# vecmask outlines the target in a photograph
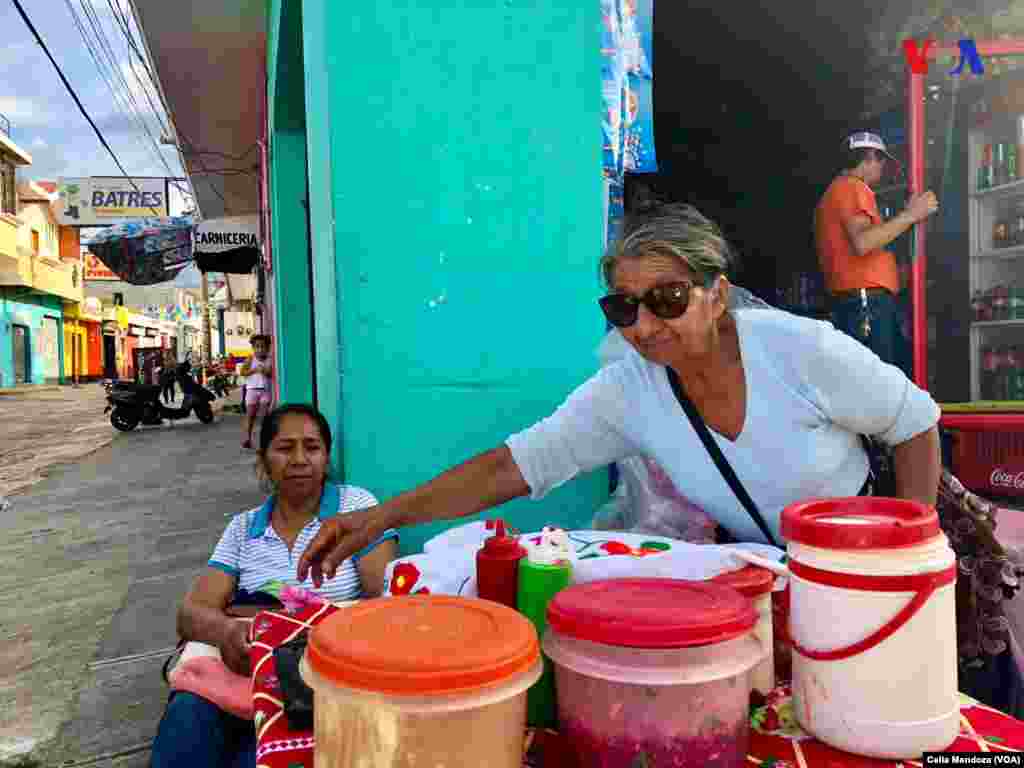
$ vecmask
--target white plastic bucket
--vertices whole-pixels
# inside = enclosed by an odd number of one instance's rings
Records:
[[[787,540],[791,580],[790,633],[793,645],[793,691],[795,716],[804,729],[832,747],[867,756],[892,759],[916,759],[925,751],[942,751],[954,741],[959,731],[955,605],[956,559],[932,509],[908,500],[860,498],[813,501],[788,507],[783,514],[783,535]]]

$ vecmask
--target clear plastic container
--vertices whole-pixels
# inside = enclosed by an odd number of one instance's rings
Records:
[[[765,651],[753,634],[756,613],[748,600],[725,586],[669,580],[635,579],[629,595],[617,589],[613,597],[629,599],[648,588],[653,599],[645,605],[633,604],[626,621],[618,626],[608,618],[628,604],[599,602],[586,609],[606,616],[577,615],[581,624],[565,624],[549,613],[549,627],[542,648],[555,664],[560,729],[576,753],[580,764],[589,768],[632,768],[643,765],[665,768],[739,768],[746,763],[749,741],[749,706],[752,670],[765,656]],[[687,611],[700,610],[700,598],[673,612],[673,593],[690,588],[698,591],[698,597],[716,604],[708,606],[715,617],[700,629],[709,629],[718,621],[723,631],[695,632],[679,623]],[[662,647],[615,645],[574,635],[634,637],[626,642],[648,642]],[[632,632],[627,628],[636,621],[663,622],[662,632]],[[644,585],[639,582],[667,582],[673,586]],[[594,584],[573,587],[562,595]],[[557,596],[553,604],[556,614],[560,607]],[[721,609],[728,602],[731,615]],[[701,614],[691,614],[699,623]],[[602,632],[602,624],[613,631]]]
[[[484,695],[461,695],[442,697],[391,697],[370,695],[336,686],[311,670],[304,659],[300,666],[303,677],[314,691],[315,767],[320,768],[418,768],[442,765],[448,768],[521,768],[523,754],[527,690],[540,676],[542,667],[539,661],[528,673]]]
[[[755,629],[755,635],[767,651],[767,657],[756,666],[752,673],[753,689],[766,696],[775,688],[775,671],[772,593],[776,577],[771,572],[758,566],[748,565],[740,570],[728,572],[711,579],[715,583],[731,587],[752,600],[759,616]]]
[[[315,766],[324,768],[521,768],[523,754],[527,689],[539,679],[542,668],[534,626],[510,608],[488,601],[436,596],[417,596],[374,600],[338,613],[314,629],[299,671],[314,691]]]

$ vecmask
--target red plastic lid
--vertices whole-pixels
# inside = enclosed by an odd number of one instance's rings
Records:
[[[752,602],[733,589],[718,584],[670,579],[637,578],[599,581],[569,587],[556,595],[549,605],[547,615],[549,626],[559,633],[575,638],[612,646],[658,649],[686,647],[724,642],[750,632],[758,619]]]
[[[387,694],[420,696],[474,691],[500,684],[530,669],[541,656],[534,624],[511,608],[486,600],[431,595],[369,600],[337,612],[311,630],[306,657],[314,672],[341,686]]]
[[[941,531],[937,514],[934,509],[918,502],[899,499],[863,497],[853,497],[810,501],[792,505],[783,510],[781,532],[786,540],[824,549],[877,549],[898,548],[916,545],[938,536]]]
[[[749,565],[739,570],[722,574],[711,579],[712,583],[724,585],[732,588],[749,598],[756,598],[771,592],[774,585],[775,577],[773,573],[764,568],[753,565]]]

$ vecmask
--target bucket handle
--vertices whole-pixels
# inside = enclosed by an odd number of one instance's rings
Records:
[[[818,569],[790,560],[789,569],[792,574],[807,581],[840,588],[881,592],[914,592],[914,597],[889,621],[879,629],[862,640],[847,647],[826,651],[815,651],[804,647],[792,640],[792,648],[802,656],[817,661],[835,661],[849,658],[874,648],[904,626],[921,608],[936,590],[956,580],[957,566],[953,564],[944,570],[932,573],[907,576],[872,576],[838,573]]]

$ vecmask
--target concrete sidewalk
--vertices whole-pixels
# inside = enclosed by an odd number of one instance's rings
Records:
[[[0,765],[109,766],[139,768],[148,764],[148,747],[168,694],[159,671],[175,639],[175,610],[185,590],[203,566],[231,516],[262,501],[254,473],[254,453],[241,450],[239,416],[225,413],[207,427],[193,419],[170,428],[153,428],[116,435],[112,443],[77,463],[59,466],[27,493],[10,498],[14,506],[0,521],[0,687]]]

